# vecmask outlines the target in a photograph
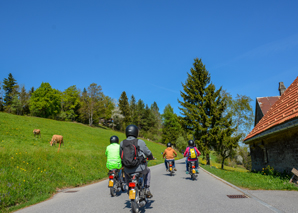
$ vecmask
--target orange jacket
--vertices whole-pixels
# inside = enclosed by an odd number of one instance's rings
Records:
[[[173,157],[177,157],[177,153],[176,152],[173,148],[169,147],[166,149],[165,150],[163,154],[163,157],[167,156],[166,157],[166,159],[173,159],[175,158]],[[175,153],[175,156],[174,155]]]

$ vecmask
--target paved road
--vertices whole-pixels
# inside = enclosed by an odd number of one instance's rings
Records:
[[[159,165],[151,167],[152,174],[151,191],[154,196],[145,207],[141,209],[141,212],[151,213],[194,212],[219,212],[223,213],[246,212],[295,212],[298,197],[298,193],[287,194],[287,203],[281,199],[276,203],[276,199],[281,195],[279,191],[273,191],[273,196],[267,191],[247,191],[251,198],[243,198],[231,199],[226,195],[240,195],[246,193],[246,191],[242,191],[229,185],[200,169],[200,173],[197,181],[193,181],[189,179],[189,175],[185,175],[185,166],[184,159],[175,162],[178,170],[175,176],[171,177],[165,170],[164,165]],[[98,183],[82,187],[67,190],[70,191],[77,191],[73,193],[62,192],[57,194],[52,198],[44,202],[16,211],[19,213],[53,213],[92,213],[98,212],[102,213],[109,212],[131,212],[130,207],[130,202],[126,193],[121,193],[116,197],[110,197],[107,180]],[[293,200],[293,205],[286,205],[291,203]]]

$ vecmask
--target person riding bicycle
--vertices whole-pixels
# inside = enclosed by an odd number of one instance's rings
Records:
[[[128,125],[126,128],[126,136],[127,138],[120,143],[120,156],[121,154],[122,163],[124,167],[125,178],[127,182],[127,185],[130,178],[129,174],[136,173],[140,173],[144,174],[144,183],[146,190],[146,194],[147,198],[149,198],[153,197],[149,189],[151,180],[151,172],[149,168],[147,167],[147,163],[146,158],[150,160],[154,160],[152,153],[148,148],[143,140],[137,139],[139,131],[137,126],[133,125]],[[132,152],[134,156],[134,158],[130,157]]]
[[[110,139],[110,145],[108,145],[106,149],[105,154],[107,157],[107,161],[106,165],[109,170],[118,169],[118,176],[121,183],[122,181],[122,175],[121,177],[122,172],[121,167],[122,167],[121,158],[119,154],[120,147],[119,142],[119,138],[116,136],[112,136]]]
[[[184,155],[184,157],[187,157],[187,164],[186,168],[187,168],[186,174],[188,174],[189,173],[188,168],[188,162],[193,161],[195,161],[195,167],[197,174],[198,172],[198,158],[200,155],[201,154],[197,148],[196,148],[193,140],[189,140],[188,143],[189,146],[186,149]]]
[[[165,163],[166,171],[168,171],[168,167],[167,163],[171,161],[173,162],[173,167],[174,171],[178,171],[177,170],[175,167],[175,162],[174,158],[177,157],[177,153],[176,152],[171,146],[172,146],[170,142],[168,144],[167,142],[167,147],[169,148],[166,148],[163,154],[163,158],[165,158]]]

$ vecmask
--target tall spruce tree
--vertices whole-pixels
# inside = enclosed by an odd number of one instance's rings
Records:
[[[123,124],[123,128],[130,123],[130,111],[128,99],[125,91],[123,91],[119,99],[119,106],[122,113],[123,116],[124,114]]]
[[[165,108],[163,113],[162,116],[163,125],[162,130],[162,143],[166,144],[169,142],[171,142],[174,146],[176,145],[176,141],[181,134],[182,136],[182,130],[181,125],[179,122],[178,116],[174,113],[173,109],[169,103]]]
[[[13,93],[17,85],[17,83],[15,79],[14,78],[11,73],[9,73],[8,78],[4,78],[3,83],[3,89],[5,93],[4,101],[4,105],[6,109],[9,108],[12,103],[13,95]]]
[[[136,100],[134,96],[135,95],[132,95],[130,100],[130,104],[129,105],[130,109],[131,123],[136,125],[137,123],[137,109]]]
[[[210,148],[216,148],[218,142],[221,134],[222,126],[229,127],[228,118],[223,116],[223,112],[225,109],[225,101],[220,95],[221,88],[217,91],[210,80],[211,78],[209,73],[206,69],[201,59],[196,58],[191,69],[185,84],[181,83],[184,91],[180,93],[184,101],[178,101],[182,106],[178,108],[182,111],[182,124],[184,129],[189,133],[193,134],[197,146],[207,158],[207,164],[210,164],[209,157]]]

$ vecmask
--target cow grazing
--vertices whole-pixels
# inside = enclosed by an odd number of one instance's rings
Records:
[[[34,136],[35,137],[39,135],[41,138],[41,134],[40,129],[35,129],[33,130]]]
[[[52,140],[51,138],[50,145],[52,146],[56,144],[56,143],[60,143],[59,144],[58,152],[59,152],[61,144],[63,143],[63,136],[59,135],[53,135]]]

